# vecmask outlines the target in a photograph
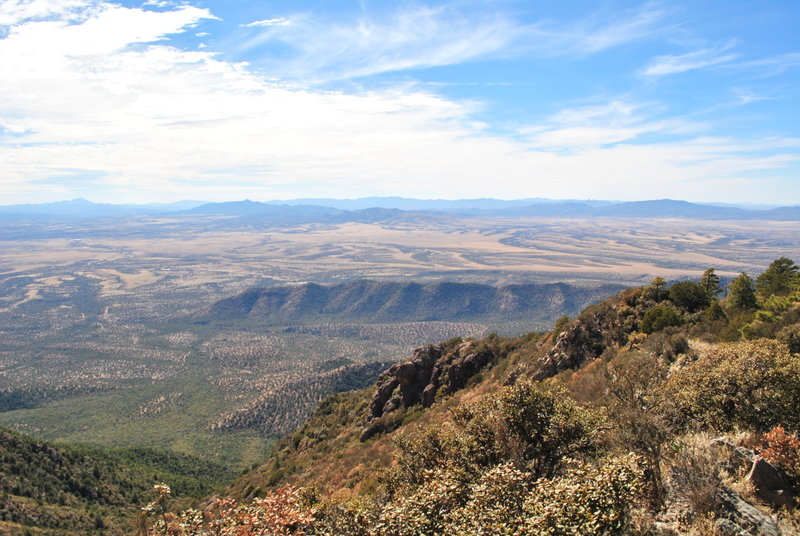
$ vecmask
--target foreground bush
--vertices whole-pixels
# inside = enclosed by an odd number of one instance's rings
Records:
[[[761,452],[761,456],[766,460],[784,471],[792,480],[795,486],[800,485],[800,438],[795,434],[787,433],[782,426],[777,426],[761,437],[767,447]]]
[[[790,353],[787,345],[774,340],[760,339],[753,341],[717,345],[691,365],[672,375],[665,385],[664,396],[666,411],[676,425],[683,427],[709,428],[726,431],[738,427],[762,432],[781,424],[793,429],[800,429],[800,414],[797,410],[800,405],[800,359]]]
[[[186,510],[177,515],[166,512],[166,504],[169,494],[169,487],[157,484],[154,489],[158,496],[155,500],[143,509],[146,516],[142,530],[148,536],[286,536],[306,534],[314,519],[310,509],[304,503],[298,489],[289,487],[280,489],[248,504],[238,502],[229,498],[215,500],[206,511]]]
[[[563,477],[539,482],[524,508],[524,534],[535,536],[581,536],[589,534],[600,536],[622,535],[628,533],[630,513],[641,497],[642,482],[636,457],[628,457],[609,460],[594,466],[582,465]]]

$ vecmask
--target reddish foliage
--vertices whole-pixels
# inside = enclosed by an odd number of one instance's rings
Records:
[[[783,470],[797,483],[800,482],[800,438],[795,434],[791,434],[786,432],[783,427],[779,425],[774,428],[761,437],[767,446],[761,453],[762,457],[769,462]]]
[[[205,513],[190,509],[177,515],[167,514],[156,520],[147,532],[148,535],[171,536],[302,536],[313,522],[313,517],[309,508],[303,506],[299,490],[291,487],[285,487],[255,500],[250,504],[242,504],[231,498],[216,499]]]

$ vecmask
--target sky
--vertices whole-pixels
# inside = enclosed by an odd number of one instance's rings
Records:
[[[669,198],[700,202],[800,204],[800,4],[797,0],[544,1],[492,0],[415,1],[257,0],[117,1],[88,0],[0,0],[0,205],[86,198],[96,202],[145,203],[186,199],[220,201],[333,197],[399,196],[432,199],[523,198],[643,200]]]

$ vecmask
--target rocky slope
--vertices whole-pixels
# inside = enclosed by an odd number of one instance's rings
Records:
[[[498,529],[534,534],[771,535],[796,535],[800,522],[795,499],[800,488],[800,438],[791,434],[800,427],[800,419],[792,408],[800,404],[800,324],[800,280],[778,297],[763,295],[755,309],[738,309],[724,300],[721,305],[710,297],[702,308],[686,301],[685,284],[671,293],[659,285],[624,291],[589,308],[554,331],[515,338],[457,339],[416,349],[409,358],[381,372],[374,387],[328,398],[302,427],[279,443],[267,463],[242,477],[229,493],[242,498],[270,495],[270,490],[288,484],[314,488],[320,493],[313,529],[343,534],[405,534],[411,525],[418,534],[465,534]],[[591,507],[609,515],[602,521],[593,517]],[[653,329],[654,317],[670,321]]]

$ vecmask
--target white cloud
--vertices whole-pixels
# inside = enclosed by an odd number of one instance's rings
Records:
[[[403,8],[379,20],[363,17],[349,23],[336,23],[299,15],[289,19],[269,19],[260,32],[240,46],[240,50],[248,50],[278,40],[295,50],[295,56],[289,60],[264,58],[269,70],[282,78],[309,80],[325,80],[349,78],[399,70],[453,64],[484,56],[501,50],[518,36],[523,29],[500,15],[487,16],[463,13],[446,6],[415,6]]]
[[[589,105],[561,110],[543,124],[521,129],[520,133],[535,147],[563,152],[584,151],[589,148],[617,145],[624,142],[631,142],[646,134],[672,135],[677,134],[693,134],[701,131],[703,125],[685,120],[673,119],[668,120],[653,118],[647,113],[648,104],[616,99],[606,103]]]
[[[0,5],[0,25],[13,25],[26,20],[53,17],[62,17],[62,18],[74,16],[78,12],[97,3],[91,0],[4,0]]]
[[[738,57],[736,54],[722,54],[734,46],[731,42],[721,46],[710,48],[706,48],[679,55],[665,55],[656,57],[651,64],[643,70],[643,74],[647,76],[661,76],[671,74],[676,74],[711,66],[727,63],[732,61]]]
[[[249,23],[240,25],[243,27],[272,26],[287,26],[292,24],[292,19],[288,18],[273,18],[271,19],[267,19],[256,21]]]
[[[667,13],[653,4],[648,3],[634,9],[615,11],[602,11],[591,13],[575,23],[567,25],[557,25],[542,23],[530,29],[536,40],[528,45],[534,50],[552,56],[574,55],[583,56],[600,52],[624,44],[654,37],[659,31],[659,23],[663,20]]]
[[[753,145],[722,139],[698,139],[690,125],[647,117],[647,105],[623,99],[562,111],[515,140],[491,134],[472,119],[470,105],[412,88],[397,88],[358,94],[328,92],[271,82],[251,72],[247,65],[227,62],[210,52],[181,50],[171,45],[167,37],[178,32],[194,33],[194,24],[213,15],[205,10],[184,6],[160,12],[102,4],[87,4],[85,11],[70,12],[68,20],[20,20],[0,42],[0,161],[3,199],[37,201],[64,198],[79,187],[93,191],[92,199],[119,202],[197,198],[231,199],[319,196],[404,195],[419,197],[554,197],[649,198],[663,186],[675,197],[703,198],[709,180],[752,181],[752,174],[781,171],[798,151],[792,140],[765,140]],[[406,63],[413,43],[427,40],[436,44],[437,14],[417,14],[422,19],[401,24],[397,34],[384,37],[404,50],[393,62]],[[434,53],[445,62],[469,56],[466,38]],[[675,134],[674,142],[640,143],[642,134]],[[365,45],[379,41],[375,34],[385,30],[366,25],[362,33]],[[502,25],[489,26],[497,39]],[[360,68],[374,67],[372,56]],[[408,38],[413,26],[421,37]],[[709,197],[725,200],[725,191]]]
[[[730,68],[738,70],[749,70],[754,72],[758,75],[764,77],[776,76],[792,69],[800,68],[800,52],[793,52],[759,59],[740,62],[729,66]]]
[[[461,3],[453,2],[434,6],[420,5],[406,5],[377,18],[366,15],[345,23],[317,19],[307,15],[253,22],[244,26],[263,26],[260,33],[239,46],[240,52],[249,51],[266,44],[280,42],[294,50],[295,56],[276,59],[266,56],[262,60],[268,70],[283,78],[320,81],[351,78],[395,71],[456,64],[480,59],[531,54],[543,56],[584,56],[637,40],[652,37],[665,13],[648,4],[638,9],[590,14],[576,23],[566,24],[544,21],[528,24],[510,18],[490,6],[477,10],[472,3],[467,10]]]

